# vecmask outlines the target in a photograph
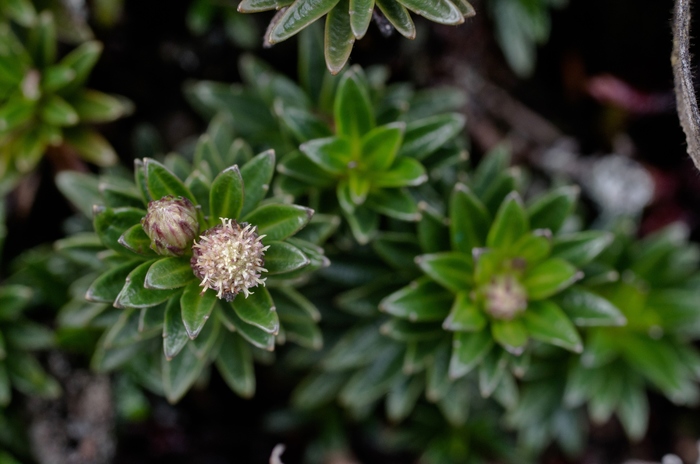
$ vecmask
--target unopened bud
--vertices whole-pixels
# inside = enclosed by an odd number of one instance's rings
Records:
[[[190,247],[199,230],[196,207],[185,197],[176,197],[168,195],[159,200],[149,202],[147,215],[141,221],[142,227],[151,240],[150,248],[161,255],[170,256],[182,256]]]

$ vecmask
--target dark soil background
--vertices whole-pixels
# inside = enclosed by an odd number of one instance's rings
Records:
[[[409,43],[400,37],[382,38],[373,26],[366,38],[357,43],[350,62],[364,64],[387,63],[395,80],[412,79],[422,86],[454,82],[454,62],[464,62],[578,142],[581,155],[593,157],[612,152],[621,134],[627,138],[629,154],[646,166],[656,183],[655,199],[645,214],[643,229],[648,232],[678,219],[690,224],[695,239],[700,239],[700,177],[685,152],[685,144],[673,103],[673,83],[670,59],[672,43],[670,23],[672,0],[570,0],[568,7],[553,12],[550,42],[539,49],[536,71],[531,79],[519,80],[509,70],[493,38],[489,16],[482,2],[473,2],[480,15],[458,28],[434,26],[420,20],[417,43]],[[136,129],[148,123],[163,139],[166,152],[206,128],[205,124],[188,106],[180,90],[187,79],[207,79],[232,82],[238,80],[237,61],[242,52],[228,41],[220,22],[201,38],[191,35],[184,22],[190,0],[149,1],[126,0],[122,19],[110,30],[94,29],[106,48],[91,78],[90,87],[125,96],[134,102],[136,110],[132,116],[103,127],[103,131],[128,167],[136,156],[133,139]],[[117,425],[118,441],[116,464],[162,463],[266,463],[275,444],[286,443],[285,464],[299,463],[313,428],[283,435],[265,432],[266,415],[287,404],[287,394],[266,368],[257,368],[258,390],[253,401],[240,400],[215,373],[207,391],[192,391],[175,407],[153,396],[151,417],[142,423],[121,423]],[[580,461],[566,461],[555,449],[547,452],[543,463],[620,463],[631,457],[659,461],[664,454],[674,452],[691,460],[695,440],[700,438],[700,411],[675,408],[662,398],[652,395],[650,429],[643,443],[630,446],[616,422],[592,429],[589,450]],[[51,182],[41,182],[33,208],[26,215],[11,209],[5,263],[24,249],[61,237],[61,222],[71,211]],[[281,71],[295,76],[297,42],[293,39],[269,49],[253,51]],[[385,456],[358,437],[350,436],[359,463],[413,463],[415,456]],[[612,75],[635,96],[613,91],[604,98],[591,94],[590,85],[596,78]],[[475,159],[489,147],[480,143],[479,121],[468,121]],[[45,181],[53,175],[51,164],[44,162],[40,172]],[[271,15],[253,15],[262,32]],[[538,147],[530,147],[522,154],[523,160]]]

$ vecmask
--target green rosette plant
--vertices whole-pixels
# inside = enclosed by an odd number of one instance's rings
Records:
[[[90,124],[110,122],[131,112],[131,104],[123,99],[85,88],[85,84],[102,51],[102,44],[92,41],[85,42],[57,61],[57,43],[55,22],[51,13],[44,10],[25,28],[12,29],[7,22],[0,22],[0,127],[0,178],[14,177],[31,171],[48,150],[55,150],[63,156],[72,156],[76,154],[86,161],[101,166],[112,165],[118,160],[111,146],[98,132],[91,128]]]
[[[388,337],[436,347],[447,342],[450,354],[446,372],[451,379],[460,379],[478,366],[481,395],[489,396],[501,385],[513,395],[514,378],[524,375],[530,361],[529,346],[536,342],[554,345],[576,353],[583,352],[582,338],[575,326],[604,325],[624,325],[625,319],[618,309],[606,299],[582,288],[579,283],[585,276],[584,268],[611,243],[612,234],[602,231],[569,231],[563,228],[575,205],[578,189],[570,187],[554,188],[525,204],[517,190],[517,174],[507,170],[508,153],[502,150],[488,156],[475,172],[470,182],[457,184],[451,194],[446,221],[425,214],[417,235],[423,252],[414,258],[424,275],[383,299],[379,305],[380,310],[394,317],[380,328]]]
[[[245,13],[279,10],[272,20],[265,35],[265,43],[271,45],[288,39],[326,14],[324,55],[328,70],[334,74],[339,73],[348,59],[355,41],[360,39],[366,34],[371,20],[375,18],[382,32],[389,33],[394,29],[407,38],[412,39],[416,37],[416,29],[411,18],[409,10],[439,24],[457,25],[463,23],[464,19],[475,15],[475,10],[467,0],[444,0],[432,1],[410,0],[317,0],[243,0],[238,7],[238,11]]]
[[[90,176],[67,173],[58,178],[62,191],[86,210],[85,191],[96,191],[102,203],[94,208],[94,233],[67,239],[57,245],[61,251],[84,258],[98,241],[99,275],[85,277],[76,288],[87,288],[85,296],[92,303],[74,304],[62,311],[61,320],[74,322],[87,319],[106,328],[93,357],[93,367],[101,371],[121,367],[135,374],[142,384],[176,402],[203,373],[213,361],[229,385],[244,397],[254,393],[253,356],[270,360],[266,353],[287,339],[318,350],[322,342],[316,323],[320,316],[314,306],[292,287],[310,271],[328,265],[321,248],[293,235],[309,223],[313,212],[309,208],[282,203],[273,198],[265,200],[275,167],[275,154],[270,151],[251,157],[247,151],[220,154],[208,136],[202,136],[193,165],[183,165],[184,158],[174,154],[168,163],[190,173],[183,181],[161,163],[152,159],[136,160],[135,184],[109,176],[99,181]]]
[[[692,342],[700,338],[700,311],[697,304],[700,299],[698,284],[700,277],[700,251],[696,245],[689,243],[683,227],[670,226],[641,240],[634,239],[629,226],[618,227],[613,244],[598,261],[611,275],[620,277],[611,281],[589,286],[590,290],[606,298],[622,311],[628,323],[623,327],[595,327],[587,331],[584,352],[570,361],[563,401],[565,407],[571,408],[586,405],[590,417],[595,424],[606,423],[614,413],[631,439],[640,440],[647,430],[649,408],[646,393],[647,388],[657,390],[676,404],[693,405],[700,399],[700,354]]]

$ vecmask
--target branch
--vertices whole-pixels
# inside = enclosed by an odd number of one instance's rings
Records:
[[[691,63],[691,56],[689,48],[691,15],[690,10],[690,0],[676,0],[673,16],[673,32],[674,44],[671,60],[673,68],[678,115],[684,132],[686,136],[688,154],[692,159],[696,167],[700,170],[700,111],[698,106],[693,83],[693,75]]]

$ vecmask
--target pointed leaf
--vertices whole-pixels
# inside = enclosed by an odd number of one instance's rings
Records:
[[[128,276],[135,267],[137,263],[132,261],[112,268],[99,276],[90,286],[85,296],[88,301],[110,303],[114,302],[124,286]]]
[[[395,29],[406,38],[410,39],[414,39],[416,35],[416,30],[409,13],[403,5],[397,1],[393,0],[376,0],[376,5]]]
[[[334,118],[336,126],[336,134],[340,136],[344,136],[350,139],[353,144],[358,143],[362,138],[366,134],[375,126],[375,122],[367,87],[360,77],[357,70],[354,68],[344,74],[338,86],[334,107]]]
[[[450,237],[453,250],[471,255],[474,248],[482,247],[485,244],[491,221],[490,215],[479,199],[463,184],[457,184],[453,190],[450,202]]]
[[[559,236],[554,239],[553,246],[552,255],[563,259],[577,267],[581,267],[595,259],[601,252],[611,244],[614,238],[612,233],[605,231],[598,231],[590,230],[577,233]]]
[[[427,278],[420,278],[409,285],[393,293],[381,301],[379,309],[389,314],[416,322],[433,321],[441,321],[447,316],[454,297],[442,287]]]
[[[257,227],[257,232],[259,236],[265,235],[265,243],[282,240],[293,235],[307,224],[313,215],[313,210],[302,206],[283,204],[267,204],[256,209],[244,218],[244,221],[249,223]]]
[[[143,308],[157,305],[165,301],[176,293],[177,290],[158,290],[148,289],[144,287],[145,279],[149,268],[156,261],[148,261],[136,267],[127,277],[125,284],[114,302],[114,306],[120,308]]]
[[[279,320],[274,303],[268,290],[264,287],[260,287],[246,297],[238,296],[231,304],[235,311],[242,321],[259,328],[268,333],[276,335],[280,328]]]
[[[528,270],[522,283],[526,288],[529,300],[541,300],[549,297],[559,292],[572,284],[581,277],[580,272],[572,265],[560,258],[551,258]]]
[[[244,216],[257,207],[260,201],[264,199],[268,191],[274,173],[275,163],[275,154],[273,150],[268,150],[257,155],[243,165],[240,171],[241,176],[244,185],[248,187],[244,196],[243,205],[239,215]]]
[[[348,165],[352,160],[352,151],[350,142],[347,138],[341,137],[331,137],[327,138],[312,140],[301,145],[299,150],[318,166],[330,174],[339,175],[346,173],[348,169]]]
[[[443,323],[443,328],[450,331],[473,332],[481,331],[486,326],[487,318],[479,307],[470,297],[469,292],[459,292],[452,306],[450,313]]]
[[[350,18],[350,24],[354,37],[359,40],[364,36],[368,28],[374,8],[374,0],[350,0],[349,4]]]
[[[330,11],[338,2],[338,0],[295,0],[282,15],[268,34],[268,41],[272,44],[280,42],[287,39],[295,34]]]
[[[244,188],[241,174],[237,165],[235,165],[219,173],[212,183],[209,200],[211,220],[215,223],[219,221],[219,218],[238,219],[244,202]]]
[[[486,329],[475,333],[456,332],[453,337],[452,349],[452,353],[449,366],[449,376],[453,379],[457,379],[464,376],[477,366],[491,350],[494,344],[492,336]]]
[[[145,210],[133,208],[113,208],[96,207],[93,212],[94,214],[94,228],[100,239],[105,246],[122,254],[133,257],[138,256],[119,243],[121,236],[132,227],[140,224],[141,219],[147,214]]]
[[[393,164],[403,139],[403,134],[405,130],[405,123],[399,122],[374,128],[362,138],[362,146],[361,150],[363,163],[368,170],[381,172],[389,169]]]
[[[528,331],[521,319],[515,319],[510,321],[500,320],[495,320],[491,321],[491,331],[494,339],[509,352],[517,356],[521,355],[524,350],[528,340]]]
[[[528,232],[529,228],[528,219],[522,201],[517,193],[513,192],[506,197],[499,209],[487,236],[486,245],[491,248],[506,250],[510,249],[520,238]]]
[[[190,265],[190,259],[187,257],[167,257],[156,261],[149,269],[144,282],[145,288],[156,289],[173,289],[183,287],[196,278]]]
[[[234,328],[236,332],[255,347],[268,351],[274,351],[275,336],[257,327],[247,323],[240,319],[237,313],[231,304],[222,304],[220,307],[222,311],[221,313],[225,318]]]
[[[415,258],[416,263],[424,272],[434,280],[448,289],[455,293],[461,292],[469,288],[473,283],[473,262],[471,256],[458,252],[444,252],[438,253],[422,255]]]
[[[118,242],[119,244],[133,252],[144,257],[151,258],[158,257],[158,254],[150,248],[151,240],[145,232],[141,224],[139,222],[128,229],[119,237]]]
[[[265,275],[271,276],[276,274],[280,274],[293,271],[301,268],[310,264],[310,260],[306,256],[300,249],[286,242],[268,242],[270,248],[265,252],[264,261],[264,265],[268,272]]]
[[[578,287],[574,287],[569,289],[557,298],[557,302],[574,324],[581,327],[600,326],[624,326],[627,322],[626,318],[620,310],[609,301],[603,297]]]
[[[253,359],[249,345],[242,338],[235,334],[228,334],[224,339],[215,362],[218,369],[224,379],[233,391],[245,398],[249,398],[253,396],[255,392],[256,384]]]
[[[182,317],[179,298],[173,298],[167,303],[164,317],[163,336],[163,347],[165,356],[167,360],[172,360],[186,345],[189,339]]]
[[[367,207],[387,216],[406,221],[419,221],[421,216],[416,202],[407,190],[402,189],[383,189],[371,192],[366,201]]]
[[[536,199],[527,209],[531,227],[534,229],[549,229],[554,235],[558,232],[571,212],[579,196],[580,188],[576,186],[568,186],[555,189]]]
[[[398,157],[402,156],[414,158],[420,161],[426,158],[448,142],[453,139],[463,130],[465,123],[465,118],[461,114],[455,113],[444,114],[426,118],[411,122],[406,127],[403,144],[399,152]]]
[[[56,126],[71,126],[77,124],[80,120],[77,111],[68,103],[62,98],[57,95],[52,95],[44,101],[40,111],[41,118],[48,124]]]
[[[184,197],[196,204],[196,200],[190,191],[185,186],[181,180],[179,179],[162,164],[155,160],[148,158],[143,159],[144,169],[148,191],[151,198],[157,200],[169,195]]]
[[[209,318],[217,300],[215,291],[207,291],[201,292],[200,283],[194,280],[185,287],[180,300],[181,312],[182,320],[188,335],[192,339],[196,338]]]
[[[206,365],[206,359],[201,359],[196,356],[191,349],[184,349],[179,354],[169,361],[163,356],[162,364],[163,387],[167,400],[171,403],[175,403],[180,400],[195,382]]]
[[[437,0],[428,2],[419,0],[400,0],[400,3],[412,11],[432,21],[442,24],[454,25],[464,23],[464,18],[460,10],[451,2],[447,0]]]
[[[564,348],[577,353],[583,352],[583,346],[580,338],[573,324],[560,307],[551,301],[531,302],[523,315],[522,319],[531,337],[537,340]]]
[[[374,211],[365,206],[359,207],[353,212],[343,211],[343,215],[348,222],[354,237],[357,242],[362,245],[367,244],[377,232],[379,223],[379,215]]]
[[[398,159],[390,169],[386,171],[373,173],[372,178],[372,183],[377,187],[392,187],[415,186],[420,185],[427,181],[428,177],[424,167],[420,162],[414,159],[402,157]]]
[[[64,129],[63,136],[66,142],[76,150],[82,159],[101,167],[110,166],[117,163],[118,157],[114,149],[104,137],[95,131],[84,126],[80,126]]]

